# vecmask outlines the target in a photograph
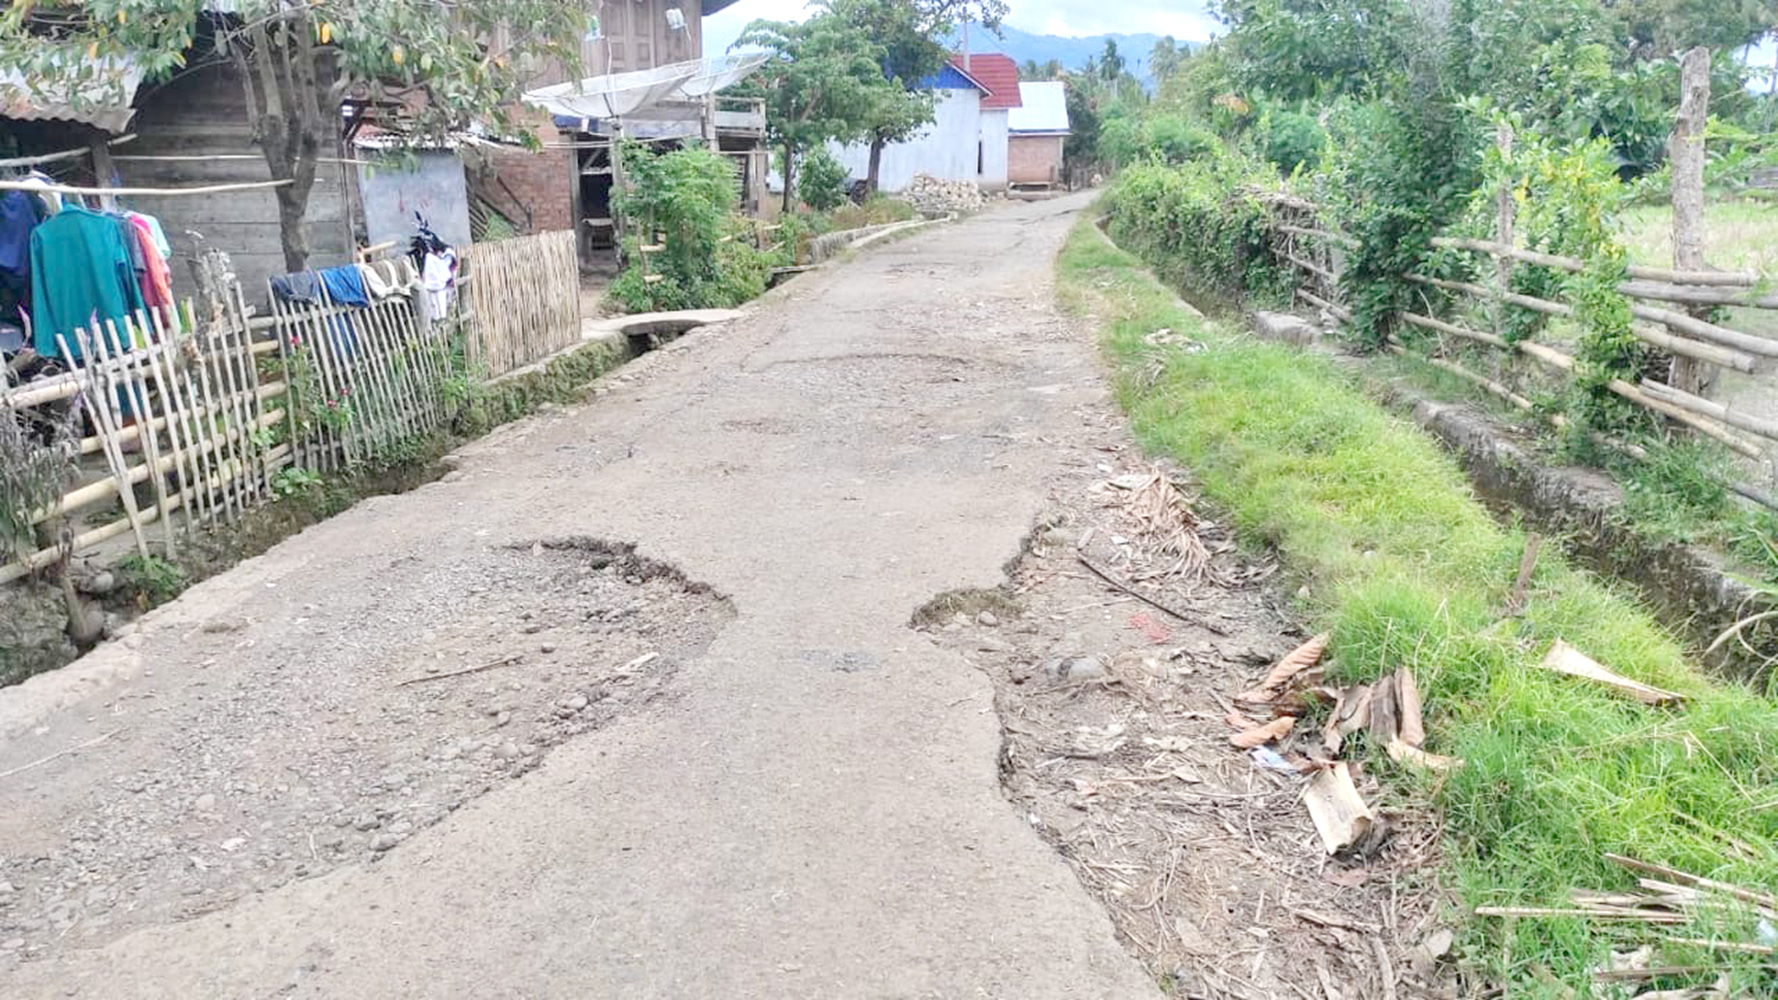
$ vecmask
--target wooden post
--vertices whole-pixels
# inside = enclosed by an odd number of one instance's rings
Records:
[[[1675,268],[1682,270],[1704,270],[1704,177],[1705,155],[1704,135],[1708,113],[1711,59],[1709,49],[1699,46],[1686,51],[1681,62],[1681,100],[1668,150],[1671,173],[1672,239]],[[1695,360],[1675,356],[1669,382],[1676,388],[1698,395],[1705,395],[1710,381],[1708,370]]]
[[[1515,245],[1516,194],[1517,180],[1516,175],[1508,178],[1497,193],[1496,243],[1509,247]],[[1510,292],[1513,262],[1509,254],[1496,255],[1496,279],[1501,293]],[[1510,162],[1513,149],[1514,133],[1510,125],[1503,123],[1498,127],[1496,141],[1502,160]],[[1506,305],[1496,300],[1490,309],[1494,333],[1498,336],[1505,336]]]
[[[109,135],[95,130],[90,147],[97,188],[109,188],[113,186],[114,168],[109,149]],[[115,211],[117,207],[115,196],[110,194],[100,194],[101,207],[106,211]]]

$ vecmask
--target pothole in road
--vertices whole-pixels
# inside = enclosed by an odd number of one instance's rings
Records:
[[[1120,939],[1173,997],[1323,995],[1323,976],[1350,996],[1385,996],[1377,957],[1386,951],[1392,971],[1414,978],[1411,950],[1436,919],[1439,895],[1429,868],[1437,853],[1437,825],[1402,820],[1395,838],[1375,857],[1330,859],[1323,852],[1299,799],[1305,778],[1276,772],[1232,746],[1220,693],[1243,690],[1303,637],[1299,624],[1278,610],[1261,568],[1243,559],[1221,528],[1199,526],[1210,564],[1205,576],[1157,574],[1139,524],[1130,519],[1127,494],[1084,473],[1052,490],[1058,502],[1008,569],[1004,587],[946,593],[919,609],[910,625],[968,660],[992,680],[1003,736],[999,766],[1004,790],[1020,816],[1068,862],[1086,890],[1103,904]],[[1106,584],[1080,557],[1183,614],[1177,618]]]
[[[205,666],[194,683],[122,696],[109,707],[128,728],[128,769],[94,775],[101,762],[64,775],[48,767],[14,779],[13,813],[0,823],[0,938],[15,945],[0,951],[0,968],[68,946],[92,946],[144,925],[185,919],[227,907],[238,898],[355,862],[374,862],[481,795],[539,766],[550,748],[674,696],[673,679],[682,663],[704,651],[733,614],[729,601],[670,565],[639,556],[632,544],[564,537],[485,549],[448,558],[404,557],[376,570],[376,621],[365,621],[365,606],[315,607],[289,622],[221,621],[193,633],[182,654]]]

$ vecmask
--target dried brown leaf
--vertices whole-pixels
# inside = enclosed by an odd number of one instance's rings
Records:
[[[1295,718],[1288,716],[1282,716],[1265,724],[1230,737],[1230,743],[1237,748],[1248,749],[1272,742],[1288,734],[1296,722]]]

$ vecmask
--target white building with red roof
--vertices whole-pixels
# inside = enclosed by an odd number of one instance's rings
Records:
[[[894,192],[906,189],[918,173],[944,180],[974,182],[986,191],[1002,191],[1008,186],[1009,112],[1022,105],[1017,64],[1009,57],[1000,53],[954,54],[949,65],[936,76],[921,83],[936,94],[935,121],[912,140],[887,146],[883,151],[879,181],[880,190]],[[855,144],[832,150],[855,179],[865,179],[869,170],[869,145]]]

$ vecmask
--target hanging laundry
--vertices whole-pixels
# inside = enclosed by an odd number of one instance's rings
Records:
[[[282,302],[305,305],[319,304],[321,300],[321,281],[314,271],[304,271],[299,273],[273,276],[270,280],[271,293]]]
[[[138,275],[143,300],[150,309],[159,312],[164,323],[170,328],[176,323],[175,309],[176,305],[171,286],[171,276],[165,257],[155,243],[153,232],[145,217],[132,213],[127,217],[143,266]]]
[[[448,314],[456,278],[457,259],[454,250],[446,246],[442,252],[430,252],[426,254],[421,273],[428,318],[434,320],[442,319]]]
[[[122,319],[144,306],[131,261],[131,253],[116,219],[70,204],[35,228],[30,237],[33,339],[37,352],[46,357],[61,356],[55,338],[65,336],[76,359],[80,351],[73,331],[97,321]]]
[[[358,265],[362,281],[372,298],[380,301],[388,298],[407,295],[419,282],[419,276],[411,259],[404,257]]]
[[[370,298],[361,274],[356,266],[347,265],[323,269],[317,273],[329,299],[337,306],[364,307],[370,305]]]
[[[172,257],[172,251],[170,245],[160,222],[156,217],[133,211],[129,211],[124,214],[131,222],[141,224],[145,223],[149,229],[154,245],[164,260],[170,261]]]
[[[0,275],[17,282],[22,287],[28,285],[30,273],[30,235],[43,218],[41,207],[34,197],[22,191],[12,190],[0,195]]]
[[[43,215],[46,217],[58,214],[64,205],[61,193],[51,190],[30,191],[43,209]],[[30,174],[21,179],[21,183],[35,188],[46,189],[56,184],[55,180],[39,170],[33,170]]]

